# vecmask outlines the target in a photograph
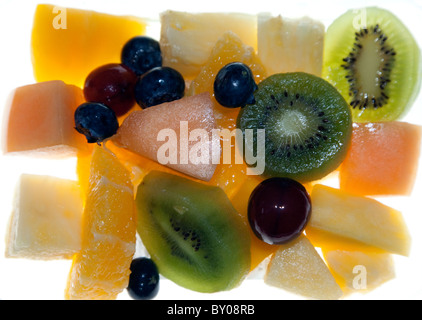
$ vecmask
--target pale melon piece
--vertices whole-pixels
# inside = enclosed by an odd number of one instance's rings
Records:
[[[163,65],[172,67],[179,71],[186,78],[193,78],[199,73],[200,69],[205,63],[210,55],[213,47],[218,40],[225,32],[230,31],[236,34],[244,44],[253,47],[256,51],[257,45],[257,20],[256,15],[252,15],[239,13],[189,13],[169,10],[164,12],[160,15],[161,27],[160,43],[163,56]]]
[[[71,258],[73,254],[80,250],[81,242],[81,220],[83,209],[83,203],[79,187],[76,181],[47,176],[22,174],[17,186],[9,228],[6,240],[6,256],[15,258],[48,259],[56,259]]]
[[[374,199],[365,197],[352,195],[337,189],[318,184],[314,186],[311,194],[312,204],[312,214],[309,222],[308,227],[334,234],[336,236],[348,238],[382,249],[389,252],[406,256],[409,254],[411,241],[409,233],[401,212],[387,206]]]
[[[332,273],[344,292],[350,293],[355,292],[365,293],[372,290],[395,277],[394,262],[391,254],[380,250],[366,250],[360,247],[360,250],[348,250],[340,249],[328,250],[322,249],[323,256]]]
[[[302,234],[300,237],[285,245],[281,245],[271,258],[264,280],[267,284],[278,287],[299,295],[314,299],[331,300],[342,298],[343,293],[339,286],[330,272],[328,268],[310,241]]]
[[[220,141],[218,135],[212,134],[216,126],[213,110],[213,104],[210,95],[207,91],[206,93],[195,95],[130,113],[111,140],[118,146],[160,163],[180,172],[201,180],[209,181],[213,175],[220,158]]]
[[[74,113],[76,109],[84,100],[82,89],[73,85],[67,85],[64,82],[57,80],[32,84],[16,88],[10,95],[7,103],[5,107],[5,113],[3,123],[3,135],[2,144],[4,153],[12,153],[17,152],[40,156],[51,156],[55,157],[64,156],[75,155],[78,150],[88,150],[89,147],[84,136],[80,134],[75,130],[74,117]]]
[[[274,17],[267,13],[262,13],[258,15],[257,33],[258,35],[258,56],[261,60],[269,75],[277,73],[292,72],[305,72],[313,74],[317,76],[321,75],[323,56],[323,50],[325,31],[324,25],[320,22],[307,17],[292,19],[279,16]]]

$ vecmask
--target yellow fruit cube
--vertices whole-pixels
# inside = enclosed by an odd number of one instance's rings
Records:
[[[71,258],[73,254],[79,251],[81,246],[81,218],[83,210],[83,203],[78,185],[76,181],[47,176],[23,174],[20,178],[16,191],[12,213],[6,243],[6,257],[41,259],[52,259]]]
[[[332,300],[341,298],[343,294],[339,286],[321,257],[312,244],[303,234],[300,237],[285,245],[281,245],[272,257],[264,279],[265,283],[272,285],[309,298],[316,299]]]
[[[32,60],[35,79],[39,82],[53,80],[59,80],[82,87],[86,77],[92,70],[104,64],[120,62],[120,56],[123,45],[132,37],[144,34],[146,30],[146,22],[140,18],[129,16],[118,16],[89,11],[44,4],[39,4],[36,9],[32,33]]]
[[[406,256],[409,254],[411,241],[409,233],[401,212],[387,206],[376,200],[370,198],[348,194],[340,190],[322,185],[315,185],[311,193],[312,205],[312,214],[307,228],[310,228],[330,233],[336,236],[352,239],[363,243],[367,245],[376,247],[392,253],[400,254]]]

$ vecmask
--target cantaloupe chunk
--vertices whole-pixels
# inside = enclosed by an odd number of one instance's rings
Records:
[[[213,103],[208,92],[197,95],[183,98],[172,102],[165,103],[142,110],[132,112],[123,122],[115,135],[111,139],[115,144],[150,159],[166,165],[171,168],[198,179],[209,181],[213,175],[220,158],[220,137],[211,133],[216,127],[213,112]]]
[[[321,257],[312,244],[303,234],[301,236],[285,245],[280,245],[278,249],[273,256],[268,267],[264,280],[267,284],[278,287],[309,298],[316,299],[332,300],[341,298],[343,293]]]
[[[310,228],[326,232],[335,236],[346,238],[358,241],[370,246],[376,247],[389,252],[407,256],[409,254],[411,241],[409,233],[401,212],[385,205],[374,199],[361,196],[356,196],[334,188],[318,184],[313,187],[311,195],[312,203],[312,213],[306,231]]]
[[[191,13],[168,10],[160,14],[161,28],[160,42],[163,54],[163,64],[174,68],[183,74],[184,78],[192,78],[196,76],[209,57],[212,49],[216,42],[225,32],[230,31],[236,34],[241,40],[245,44],[252,47],[256,50],[257,46],[257,39],[256,16],[247,14],[235,13]]]
[[[8,102],[5,108],[5,112],[3,128],[3,153],[20,152],[30,152],[33,154],[38,153],[38,155],[45,154],[49,156],[58,156],[73,155],[79,150],[87,150],[91,147],[86,143],[86,139],[74,129],[74,112],[79,105],[84,101],[82,90],[76,86],[68,85],[61,81],[50,81],[28,85],[16,88],[11,94]]]
[[[93,69],[108,63],[119,63],[122,46],[132,37],[144,34],[146,30],[146,23],[143,19],[131,16],[118,16],[91,11],[63,7],[45,4],[39,4],[36,9],[33,26],[31,43],[33,68],[35,78],[38,82],[54,80],[59,80],[82,87],[86,77]]]
[[[340,188],[348,192],[363,195],[409,195],[412,191],[417,171],[421,146],[422,126],[401,122],[395,121],[393,122],[365,123],[355,123],[353,127],[352,140],[348,154],[340,168]]]
[[[262,13],[258,15],[257,33],[258,47],[258,56],[261,60],[269,75],[284,72],[294,72],[298,71],[305,72],[320,76],[322,70],[323,50],[325,31],[324,25],[320,22],[307,17],[292,19],[279,16],[275,17],[268,13]]]
[[[81,246],[81,220],[83,209],[83,202],[78,185],[76,181],[47,176],[24,174],[20,178],[16,190],[12,213],[6,243],[6,256],[17,258],[52,259],[71,258],[73,254],[79,251]]]

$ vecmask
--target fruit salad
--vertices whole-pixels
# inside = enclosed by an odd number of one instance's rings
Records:
[[[2,198],[0,220],[0,299],[252,299],[327,299],[420,298],[422,255],[420,199],[422,188],[422,102],[420,92],[422,73],[420,19],[422,8],[411,2],[366,7],[364,2],[353,7],[337,3],[329,12],[319,1],[274,8],[273,0],[242,8],[218,0],[205,9],[182,2],[176,4],[164,1],[145,8],[133,2],[110,3],[67,1],[49,5],[30,0],[23,10],[13,3],[1,4],[0,17],[3,29],[17,28],[18,32],[5,35],[4,43],[20,46],[0,53],[5,63],[0,92],[2,154],[0,159]]]

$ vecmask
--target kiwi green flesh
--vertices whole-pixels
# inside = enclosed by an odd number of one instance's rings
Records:
[[[351,114],[347,103],[334,87],[321,78],[308,74],[299,72],[272,75],[260,83],[255,94],[255,103],[244,107],[239,113],[237,124],[244,134],[244,148],[255,154],[257,147],[257,137],[255,133],[253,142],[246,141],[246,129],[253,129],[256,133],[258,129],[265,129],[265,169],[263,175],[267,177],[288,177],[303,182],[313,181],[322,178],[337,168],[344,159],[350,143],[352,124]]]
[[[350,10],[334,21],[327,30],[324,45],[324,59],[322,77],[334,85],[348,102],[352,110],[353,121],[358,122],[392,121],[402,118],[410,108],[419,91],[421,77],[420,50],[413,36],[402,22],[388,10],[373,7],[356,10]]]
[[[186,288],[201,292],[212,292],[228,290],[238,285],[246,276],[250,269],[250,237],[245,223],[234,209],[226,195],[220,188],[206,185],[175,175],[156,171],[152,171],[144,178],[137,191],[136,201],[138,214],[138,232],[143,243],[163,276]]]

